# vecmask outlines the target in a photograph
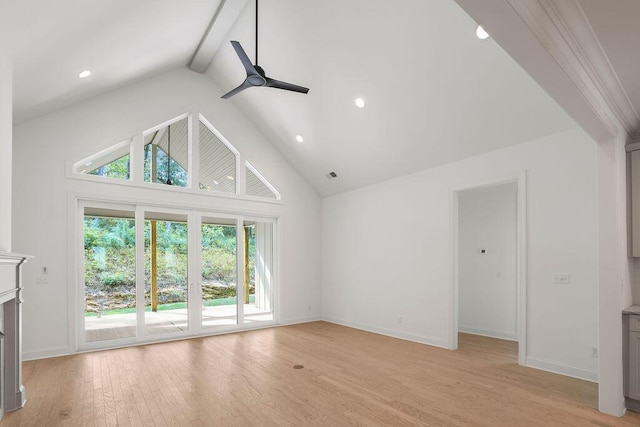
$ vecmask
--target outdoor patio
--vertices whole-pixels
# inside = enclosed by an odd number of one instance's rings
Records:
[[[137,313],[125,313],[123,314],[114,314],[85,317],[85,342],[93,342],[136,337]],[[188,319],[187,308],[170,310],[161,310],[156,312],[146,311],[144,316],[145,328],[145,335],[154,335],[181,332],[188,330]],[[202,315],[202,329],[233,325],[237,324],[237,306],[233,305],[203,306]],[[244,323],[264,322],[273,320],[273,313],[257,307],[253,304],[244,304]]]

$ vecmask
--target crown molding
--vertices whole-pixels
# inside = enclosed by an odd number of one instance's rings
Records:
[[[541,44],[554,59],[575,86],[589,106],[606,127],[612,135],[618,135],[622,129],[635,139],[640,135],[640,117],[631,103],[618,77],[591,26],[585,13],[577,0],[506,0],[511,7]]]

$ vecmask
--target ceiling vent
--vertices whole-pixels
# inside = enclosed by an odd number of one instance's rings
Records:
[[[330,172],[325,176],[329,179],[333,179],[338,177],[336,176],[338,176],[336,172],[332,171]]]

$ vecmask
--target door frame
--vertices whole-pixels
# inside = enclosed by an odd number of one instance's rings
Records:
[[[279,213],[239,209],[232,211],[224,209],[219,211],[195,205],[183,207],[169,203],[150,203],[146,201],[124,198],[102,198],[98,196],[81,193],[70,193],[68,199],[71,208],[68,215],[69,227],[76,234],[69,241],[68,251],[70,255],[68,265],[69,276],[74,278],[70,283],[70,303],[68,307],[69,352],[91,351],[162,342],[272,327],[280,324],[280,262],[282,217]],[[90,342],[85,342],[84,307],[84,228],[83,223],[85,207],[92,207],[128,211],[134,214],[136,229],[136,259],[144,259],[144,213],[148,211],[162,213],[183,215],[187,216],[189,261],[188,270],[189,326],[186,332],[151,335],[144,334],[144,306],[137,303],[144,300],[144,289],[137,285],[136,294],[137,308],[136,337]],[[272,291],[273,311],[273,319],[248,326],[244,323],[243,306],[238,305],[238,324],[217,328],[205,329],[201,327],[201,282],[198,278],[201,271],[201,232],[200,227],[203,217],[213,217],[229,219],[235,221],[237,233],[237,276],[242,278],[244,242],[242,236],[244,220],[273,223],[273,241],[274,247],[272,273],[274,287]],[[144,263],[136,262],[136,283],[144,283]],[[239,288],[239,302],[243,290]]]
[[[451,261],[450,268],[450,296],[449,349],[454,350],[458,349],[459,307],[459,214],[458,207],[459,193],[463,191],[512,183],[517,183],[517,210],[516,259],[517,317],[518,351],[518,364],[526,366],[527,346],[527,251],[527,226],[526,203],[527,198],[526,189],[526,171],[521,173],[502,176],[457,186],[450,189],[450,220],[451,240],[450,244],[451,252],[450,257]]]

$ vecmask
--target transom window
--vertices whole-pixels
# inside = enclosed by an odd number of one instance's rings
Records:
[[[199,120],[200,150],[200,189],[228,193],[236,193],[236,163],[237,151],[227,144],[214,133],[211,126]]]
[[[75,168],[76,173],[109,178],[130,180],[130,140],[128,140],[95,154],[76,163]]]
[[[253,166],[200,114],[194,121],[194,114],[188,113],[158,125],[126,140],[91,155],[73,164],[72,173],[79,175],[90,176],[97,179],[125,180],[153,185],[162,185],[208,192],[232,194],[268,199],[279,200],[280,195],[276,188]]]
[[[189,134],[188,117],[144,134],[144,181],[182,187],[188,187],[188,154]]]

